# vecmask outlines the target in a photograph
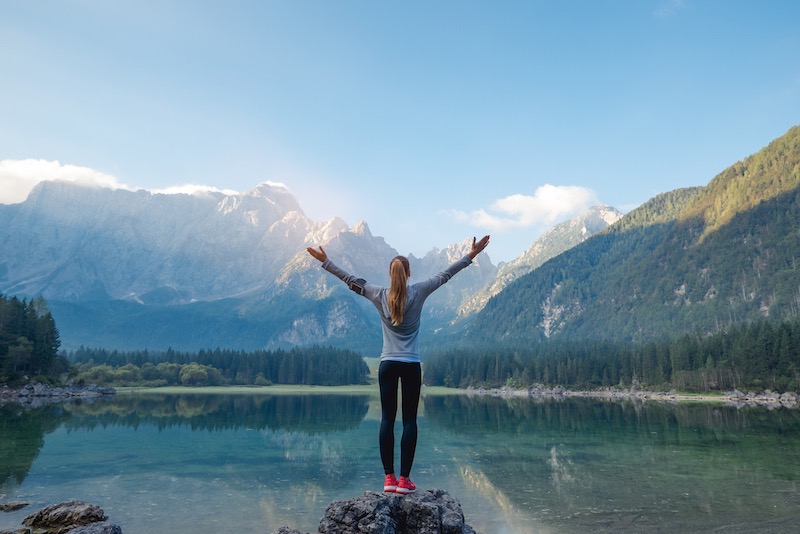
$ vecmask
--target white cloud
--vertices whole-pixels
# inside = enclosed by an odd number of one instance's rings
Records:
[[[116,177],[85,167],[38,159],[12,160],[0,160],[0,204],[10,204],[23,202],[34,187],[42,181],[67,181],[89,186],[94,186],[115,189],[135,190],[137,189],[120,182]],[[150,190],[154,194],[169,194],[222,193],[228,195],[237,195],[237,191],[196,184],[186,184]],[[271,185],[285,186],[277,182]]]
[[[122,183],[115,177],[89,168],[72,165],[63,165],[59,162],[36,159],[27,159],[23,160],[0,160],[0,203],[7,204],[19,203],[24,201],[33,187],[43,181],[53,181],[57,180],[74,182],[79,184],[118,189],[131,189],[130,187]]]
[[[451,216],[458,221],[467,223],[475,227],[496,232],[515,229],[542,226],[548,226],[575,215],[597,203],[594,193],[588,189],[576,186],[555,186],[546,184],[536,189],[533,196],[521,194],[515,194],[496,200],[487,209],[481,209],[468,213],[461,211],[450,211]]]

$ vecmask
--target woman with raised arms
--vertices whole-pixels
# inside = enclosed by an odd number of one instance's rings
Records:
[[[405,494],[416,492],[416,488],[410,477],[417,441],[417,415],[421,386],[421,370],[418,341],[422,309],[426,298],[460,271],[472,263],[473,259],[488,246],[490,235],[477,240],[473,238],[470,252],[443,271],[426,280],[412,284],[407,283],[411,273],[408,259],[402,255],[392,259],[389,266],[390,284],[389,288],[370,284],[344,271],[331,261],[322,247],[307,249],[308,253],[322,263],[322,267],[343,281],[353,290],[370,300],[378,311],[382,322],[383,343],[378,374],[382,412],[379,436],[379,448],[385,474],[384,491]],[[396,479],[394,465],[394,423],[396,418],[398,381],[402,391],[402,416],[403,428],[400,446],[400,480]]]

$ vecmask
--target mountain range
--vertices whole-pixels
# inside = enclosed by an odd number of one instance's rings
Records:
[[[0,293],[26,297],[45,296],[57,323],[65,349],[81,345],[119,349],[276,348],[315,344],[350,348],[371,356],[380,350],[380,331],[375,311],[310,258],[304,248],[322,244],[340,266],[374,283],[388,284],[387,264],[398,252],[361,222],[351,227],[339,218],[321,222],[310,220],[285,187],[266,182],[242,194],[205,193],[170,195],[86,187],[63,182],[41,182],[21,204],[0,205]],[[623,216],[613,208],[601,205],[548,231],[518,259],[495,266],[484,252],[473,265],[433,295],[426,306],[422,335],[434,346],[439,343],[530,345],[548,340],[610,339],[639,341],[691,333],[705,335],[763,318],[779,321],[798,316],[800,301],[800,127],[795,127],[760,151],[728,167],[706,185],[664,192]],[[413,278],[422,279],[438,271],[470,249],[467,241],[409,259]]]
[[[361,222],[350,228],[340,217],[319,223],[306,217],[295,198],[282,186],[265,182],[244,193],[233,195],[209,192],[171,195],[84,186],[66,182],[45,181],[37,185],[22,204],[0,205],[0,293],[30,298],[43,295],[56,318],[64,349],[82,345],[131,350],[141,348],[195,350],[219,347],[252,349],[322,344],[346,347],[372,354],[379,350],[380,336],[377,317],[369,303],[350,292],[305,252],[307,246],[322,244],[340,266],[375,283],[388,284],[388,263],[398,252]],[[464,304],[472,295],[497,283],[498,271],[507,281],[551,257],[598,231],[596,210],[605,208],[596,208],[572,221],[573,227],[539,240],[540,248],[498,269],[484,253],[477,258],[474,265],[437,291],[426,304],[425,331],[434,332],[456,320],[474,314],[481,306]],[[469,251],[469,240],[440,249],[434,249],[421,258],[409,257],[415,280],[430,277]]]

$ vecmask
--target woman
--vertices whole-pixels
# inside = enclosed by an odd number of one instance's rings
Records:
[[[323,248],[307,248],[308,253],[322,263],[322,267],[345,282],[350,288],[369,299],[378,310],[382,323],[383,343],[378,374],[382,412],[379,440],[380,454],[385,474],[384,491],[405,494],[416,492],[416,488],[410,477],[417,441],[417,424],[416,420],[421,386],[421,369],[418,345],[418,338],[422,308],[427,297],[470,263],[488,245],[490,236],[486,235],[478,242],[474,237],[470,252],[440,273],[427,280],[409,285],[410,267],[407,258],[397,255],[389,265],[390,288],[370,284],[349,274],[331,262]],[[398,381],[402,388],[402,413],[403,429],[400,446],[400,480],[396,480],[394,466],[394,426],[397,410]]]

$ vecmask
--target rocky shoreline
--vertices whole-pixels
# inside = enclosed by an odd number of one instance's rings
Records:
[[[608,400],[631,400],[669,402],[717,402],[739,407],[750,406],[761,406],[771,408],[783,407],[796,409],[800,407],[800,395],[793,392],[778,393],[767,390],[761,393],[751,392],[743,392],[736,390],[719,394],[690,394],[673,391],[666,392],[641,390],[634,387],[629,389],[621,388],[604,388],[596,390],[575,391],[560,387],[535,386],[530,388],[518,388],[506,387],[485,389],[469,387],[463,390],[464,394],[478,396],[490,396],[506,398],[533,398],[550,399],[573,398],[592,398]]]
[[[116,389],[108,387],[99,387],[94,384],[82,387],[73,386],[61,387],[55,387],[36,382],[28,384],[19,388],[10,388],[4,385],[0,388],[0,405],[11,403],[19,404],[25,407],[36,407],[55,402],[63,402],[78,399],[91,399],[116,395]]]

